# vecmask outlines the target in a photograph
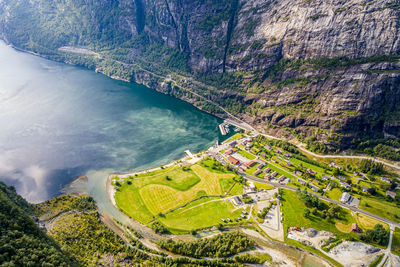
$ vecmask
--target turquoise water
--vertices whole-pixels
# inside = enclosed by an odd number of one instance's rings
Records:
[[[101,191],[109,172],[123,172],[157,166],[182,157],[186,149],[196,152],[209,147],[219,138],[218,127],[220,120],[196,109],[188,104],[137,84],[131,84],[113,80],[89,70],[50,61],[12,49],[0,42],[0,179],[15,186],[18,192],[32,202],[39,202],[57,195],[64,186],[80,175],[89,174],[89,185],[99,185],[98,189],[90,188],[100,201],[105,195],[95,193]]]

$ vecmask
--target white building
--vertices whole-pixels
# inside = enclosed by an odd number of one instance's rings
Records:
[[[351,198],[351,195],[349,193],[346,192],[342,193],[342,194],[339,200],[340,200],[340,202],[344,203],[348,202]]]

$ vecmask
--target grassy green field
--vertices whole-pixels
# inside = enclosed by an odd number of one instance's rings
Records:
[[[327,169],[326,171],[325,169],[320,167],[303,161],[295,158],[291,158],[290,161],[295,164],[299,166],[300,165],[308,169],[311,169],[317,172],[322,174],[326,174]]]
[[[275,187],[272,185],[262,183],[254,182],[254,186],[255,185],[257,189],[262,189],[260,188],[267,190],[272,189]]]
[[[331,199],[339,201],[340,197],[342,193],[342,191],[338,188],[334,188],[331,190],[326,192],[326,196]]]
[[[393,235],[392,248],[392,253],[393,251],[396,255],[400,256],[400,229],[398,228],[396,228]]]
[[[400,208],[397,206],[385,201],[381,200],[376,200],[369,198],[362,197],[360,203],[359,208],[376,215],[382,217],[386,218],[392,221],[399,223],[400,221]]]
[[[291,180],[296,180],[297,178],[292,174],[288,171],[283,171],[282,169],[275,167],[276,166],[269,163],[267,163],[267,167],[268,167],[273,171],[277,171],[279,175],[278,178],[280,175],[284,175],[288,178],[293,179]]]
[[[360,180],[358,184],[361,186],[367,187],[371,187],[373,185],[371,183],[364,181]]]
[[[255,159],[256,157],[252,154],[244,150],[238,150],[237,152],[243,156],[251,160]]]
[[[296,192],[288,190],[283,190],[282,202],[283,206],[282,210],[283,210],[284,221],[283,221],[285,233],[285,237],[288,227],[293,226],[310,228],[314,228],[318,230],[323,230],[328,231],[333,233],[339,237],[348,237],[348,234],[343,233],[336,227],[336,223],[341,223],[338,225],[348,225],[355,222],[354,218],[353,218],[348,210],[343,209],[342,220],[334,220],[330,221],[314,215],[310,214],[310,218],[305,218],[303,215],[306,207],[302,201],[297,196]]]
[[[244,137],[244,134],[242,133],[238,133],[234,135],[228,139],[223,142],[224,143],[226,143],[231,142],[231,141],[240,139],[243,135]]]
[[[174,233],[175,232],[189,231],[195,229],[199,229],[219,224],[224,224],[221,220],[222,218],[226,219],[229,218],[232,220],[235,218],[239,217],[243,209],[239,209],[235,210],[233,204],[225,200],[219,199],[217,200],[213,200],[203,203],[198,204],[190,207],[186,207],[180,210],[177,210],[168,214],[163,218],[158,219]]]
[[[143,223],[147,223],[160,213],[164,213],[179,206],[183,205],[203,195],[216,196],[223,195],[233,186],[231,192],[235,194],[238,192],[242,193],[242,188],[240,184],[236,184],[233,180],[235,173],[228,173],[225,169],[215,170],[212,169],[212,160],[208,159],[203,162],[184,169],[178,166],[169,167],[165,169],[147,173],[140,174],[136,176],[127,178],[119,182],[121,185],[117,189],[115,196],[116,203],[119,208],[129,216]],[[182,216],[175,217],[174,221],[180,220],[183,220]],[[229,214],[229,209],[225,208],[225,214]],[[185,225],[185,221],[180,222]],[[112,181],[115,185],[116,180]],[[171,223],[167,226],[175,224]],[[196,207],[195,211],[198,212]]]
[[[239,183],[236,183],[234,187],[233,187],[229,193],[229,195],[239,195],[243,194],[243,185]]]

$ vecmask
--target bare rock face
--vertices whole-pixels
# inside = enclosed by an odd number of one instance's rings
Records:
[[[151,54],[153,47],[159,49],[156,56],[144,59],[147,68],[157,65],[161,58],[176,52],[183,56],[191,76],[197,76],[224,73],[229,73],[238,78],[237,87],[217,88],[213,91],[197,91],[226,107],[232,106],[232,99],[245,107],[235,113],[259,129],[278,135],[316,135],[322,142],[339,144],[344,147],[350,144],[353,139],[381,134],[389,138],[400,138],[400,21],[400,2],[396,0],[243,0],[209,1],[187,0],[131,0],[71,1],[56,4],[49,0],[2,0],[0,6],[0,33],[5,40],[20,46],[26,42],[38,44],[28,48],[33,50],[39,47],[52,50],[63,45],[90,46],[105,52],[109,47],[126,49],[127,53],[119,57],[118,61],[137,62],[143,58],[143,47],[149,47],[146,53]],[[135,80],[193,103],[193,99],[178,93],[166,83],[139,71],[135,71]],[[22,9],[33,25],[23,33],[15,34],[16,25],[25,18],[18,16]],[[53,36],[49,42],[42,36]],[[43,22],[54,21],[50,25]],[[160,50],[160,46],[169,50]],[[165,73],[169,69],[161,69]]]

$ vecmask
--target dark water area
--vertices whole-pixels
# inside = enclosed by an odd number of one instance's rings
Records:
[[[65,64],[49,61],[39,57],[17,51],[0,42],[0,180],[15,186],[20,194],[32,202],[39,202],[57,195],[63,187],[77,177],[91,172],[104,170],[116,172],[124,172],[157,166],[182,157],[186,149],[196,152],[208,148],[219,138],[218,125],[221,120],[198,110],[187,103],[162,94],[140,85],[117,81],[91,71]]]

